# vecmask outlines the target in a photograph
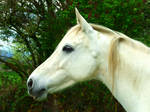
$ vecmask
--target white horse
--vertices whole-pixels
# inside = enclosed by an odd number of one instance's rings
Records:
[[[93,24],[89,24],[80,14],[76,8],[77,25],[76,25],[70,29],[59,44],[57,48],[51,56],[43,63],[33,71],[28,80],[27,83],[29,94],[38,100],[46,98],[48,93],[52,93],[61,90],[74,84],[79,82],[88,80],[95,79],[102,81],[112,93],[114,96],[121,104],[127,112],[150,112],[150,53],[150,49],[140,42],[132,39],[121,33],[112,30],[102,26]]]

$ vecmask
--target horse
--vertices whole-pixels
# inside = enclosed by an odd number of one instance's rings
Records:
[[[134,40],[122,33],[115,31],[103,26],[89,23],[85,20],[76,8],[75,9],[77,24],[71,28],[70,28],[64,37],[58,45],[56,49],[49,58],[34,70],[28,78],[27,83],[28,92],[31,96],[37,100],[41,100],[46,98],[49,93],[53,93],[59,91],[63,89],[71,86],[79,82],[95,79],[103,82],[106,87],[110,90],[113,96],[114,96],[127,112],[150,112],[150,67],[150,48],[138,41]]]

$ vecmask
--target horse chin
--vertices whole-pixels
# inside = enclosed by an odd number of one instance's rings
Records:
[[[43,93],[41,96],[37,97],[34,97],[32,98],[38,101],[42,101],[46,99],[47,97],[47,93]]]

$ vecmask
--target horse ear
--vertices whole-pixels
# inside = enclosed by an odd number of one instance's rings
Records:
[[[75,8],[76,17],[77,21],[78,22],[76,23],[81,25],[81,29],[85,32],[87,33],[93,31],[93,29],[87,21],[82,17],[77,8]]]

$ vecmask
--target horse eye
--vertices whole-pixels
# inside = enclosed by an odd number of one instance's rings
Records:
[[[67,53],[69,53],[75,50],[74,49],[73,47],[69,45],[65,45],[62,50]]]

